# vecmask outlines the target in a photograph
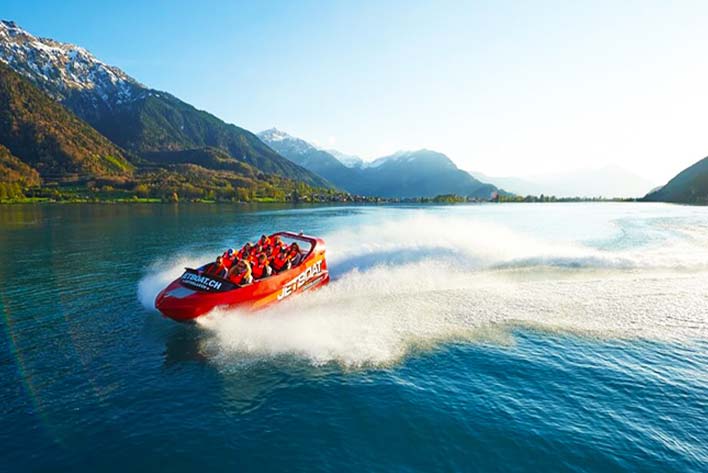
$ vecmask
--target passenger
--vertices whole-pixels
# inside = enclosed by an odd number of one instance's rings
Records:
[[[239,259],[229,272],[228,277],[229,281],[236,285],[241,286],[249,284],[253,281],[252,273],[250,265],[246,260]]]
[[[214,263],[210,264],[205,271],[206,274],[222,278],[228,274],[228,269],[225,265],[222,256],[218,256]]]
[[[277,235],[272,239],[272,243],[273,251],[274,255],[277,255],[281,248],[286,248],[286,246],[279,235]]]
[[[290,259],[291,267],[297,266],[302,260],[302,255],[298,244],[294,242],[290,246],[288,250],[288,254]]]
[[[236,260],[237,256],[234,249],[233,248],[229,248],[222,256],[222,260],[224,265],[227,269],[230,269]]]
[[[272,267],[273,266],[274,252],[274,248],[271,246],[269,246],[265,248],[265,253],[268,264]]]
[[[272,267],[268,264],[266,256],[263,252],[258,257],[257,263],[253,266],[252,270],[253,278],[256,280],[265,278],[272,275]]]
[[[264,248],[272,245],[271,239],[267,236],[264,233],[260,238],[258,242],[258,245],[262,246]]]
[[[290,269],[291,265],[291,260],[290,256],[286,247],[281,247],[277,254],[274,257],[272,266],[275,272],[281,272],[285,270]]]
[[[237,258],[240,259],[247,259],[252,247],[252,245],[250,242],[246,242],[242,248],[238,251]]]
[[[254,245],[250,248],[249,254],[249,258],[247,258],[253,262],[256,262],[259,254],[262,253],[262,249],[260,245],[258,243]]]

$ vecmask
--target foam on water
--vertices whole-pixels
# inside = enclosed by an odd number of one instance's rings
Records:
[[[205,262],[213,259],[213,255],[205,255],[177,255],[170,259],[164,258],[159,259],[151,264],[147,269],[147,274],[139,281],[137,291],[138,299],[145,308],[150,310],[154,310],[154,302],[157,294],[171,282],[180,276],[184,271],[184,267],[197,267]]]
[[[680,232],[652,244],[638,241],[621,250],[600,250],[575,241],[544,241],[501,226],[455,217],[439,217],[422,214],[400,220],[342,230],[326,235],[329,263],[334,279],[329,286],[252,315],[220,309],[199,320],[206,332],[205,349],[217,359],[227,363],[250,358],[296,356],[317,364],[335,362],[344,366],[378,366],[393,363],[415,350],[434,348],[441,342],[486,340],[503,343],[511,342],[510,330],[518,326],[608,338],[643,338],[684,341],[707,336],[708,312],[708,241],[706,235],[694,231]],[[144,305],[151,307],[156,293],[179,274],[189,258],[181,258],[173,263],[158,265],[140,282],[139,293]]]

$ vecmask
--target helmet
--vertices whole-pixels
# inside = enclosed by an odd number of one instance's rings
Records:
[[[230,256],[232,256],[235,252],[236,251],[232,248],[230,248],[227,250],[227,254]]]

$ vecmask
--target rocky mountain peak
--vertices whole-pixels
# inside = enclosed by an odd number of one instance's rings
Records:
[[[282,149],[287,148],[290,154],[294,153],[303,155],[318,150],[315,146],[299,138],[292,136],[285,132],[274,127],[256,134],[260,139],[267,144],[274,147],[278,151],[282,153]]]
[[[85,49],[75,45],[35,36],[20,27],[14,21],[2,20],[0,24],[0,60],[35,83],[38,87],[56,99],[62,101],[68,99],[73,93],[90,94],[94,103],[110,107],[116,103],[123,103],[138,97],[145,87],[121,70],[102,62]]]
[[[290,139],[296,139],[285,132],[278,129],[274,127],[263,131],[257,134],[265,141],[270,142],[282,141]]]

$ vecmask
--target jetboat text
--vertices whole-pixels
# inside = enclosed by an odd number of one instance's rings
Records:
[[[287,283],[285,285],[276,299],[280,300],[288,296],[299,289],[314,277],[322,273],[321,264],[322,266],[322,261],[318,261],[318,262],[309,267],[304,271]]]
[[[183,274],[182,279],[185,283],[204,289],[211,289],[218,290],[222,287],[222,283],[213,279],[188,272]]]

